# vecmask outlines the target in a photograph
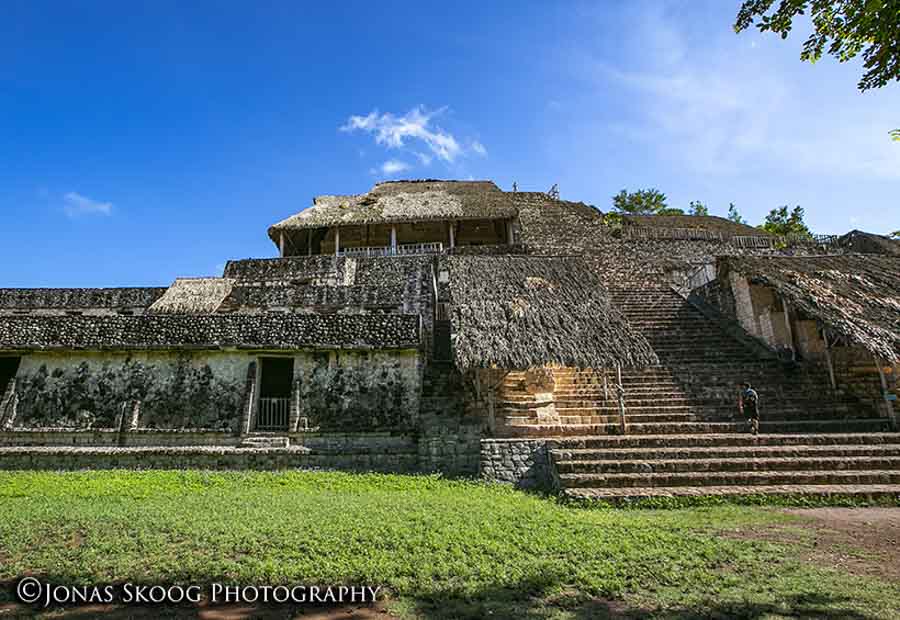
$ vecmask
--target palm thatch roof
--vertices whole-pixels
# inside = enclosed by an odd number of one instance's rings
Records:
[[[753,283],[768,285],[774,288],[779,295],[807,316],[818,320],[833,332],[891,362],[900,362],[900,258],[874,255],[843,255],[839,256],[793,257],[732,257],[720,259],[720,278],[731,271],[741,273]]]
[[[518,212],[508,196],[491,181],[463,181],[420,180],[416,181],[395,181],[378,183],[368,193],[356,195],[317,196],[312,206],[270,227],[268,231],[269,237],[277,242],[279,232],[323,227],[414,222],[433,220],[505,219],[515,217]]]
[[[838,245],[846,250],[858,253],[864,253],[885,254],[895,256],[900,256],[900,240],[892,239],[888,237],[858,230],[854,230],[838,238]]]
[[[644,367],[658,362],[650,345],[611,303],[589,263],[579,258],[508,256],[451,256],[446,259],[450,278],[451,318],[455,337],[454,350],[456,365],[463,370],[481,367],[517,369],[548,365],[588,368],[612,367],[618,364],[628,367]]]
[[[148,308],[148,312],[156,314],[209,314],[215,312],[232,291],[235,280],[227,278],[178,278],[161,297]]]
[[[768,232],[745,224],[740,224],[722,217],[706,215],[624,215],[623,220],[624,224],[634,226],[649,228],[657,228],[700,229],[722,234],[727,237],[732,236],[753,236],[766,237],[771,236]]]

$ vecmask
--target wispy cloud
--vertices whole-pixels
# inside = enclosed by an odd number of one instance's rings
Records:
[[[349,133],[360,131],[374,136],[375,143],[389,150],[403,150],[416,159],[419,165],[427,167],[436,159],[448,166],[455,164],[461,159],[474,154],[483,157],[487,155],[487,148],[478,140],[464,138],[459,138],[449,131],[437,125],[436,119],[446,113],[446,107],[431,110],[421,105],[415,107],[405,114],[381,113],[375,110],[366,115],[352,115],[338,130]],[[387,175],[396,174],[413,168],[412,164],[394,159],[390,159],[376,169]]]
[[[430,112],[423,106],[417,106],[404,115],[399,116],[389,113],[379,114],[377,109],[365,116],[351,116],[339,130],[349,132],[359,130],[373,134],[377,143],[390,148],[399,148],[411,141],[422,141],[434,155],[447,162],[452,162],[463,153],[463,149],[453,135],[434,125],[432,120],[444,112],[446,107]]]
[[[63,196],[65,213],[70,217],[75,217],[83,215],[102,215],[107,216],[111,215],[113,208],[113,204],[109,202],[103,202],[91,199],[76,192],[68,192]]]
[[[411,167],[407,163],[393,159],[384,162],[381,166],[381,171],[386,175],[393,175],[407,170]]]

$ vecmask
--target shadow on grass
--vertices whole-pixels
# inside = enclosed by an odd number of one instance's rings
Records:
[[[48,618],[71,620],[103,619],[116,620],[155,618],[220,620],[301,618],[307,620],[383,620],[394,617],[410,617],[420,620],[479,620],[484,618],[526,620],[637,620],[659,618],[682,620],[757,620],[782,617],[800,620],[878,620],[877,616],[862,613],[851,597],[819,593],[794,595],[774,602],[747,601],[727,602],[708,599],[693,607],[638,607],[621,601],[588,596],[575,591],[560,591],[558,582],[551,574],[523,581],[512,588],[486,588],[465,595],[457,590],[437,591],[424,596],[407,595],[395,600],[384,600],[374,605],[290,605],[240,604],[208,606],[204,604],[171,606],[86,605],[43,609],[18,603],[14,594],[16,581],[0,584],[0,618]],[[40,575],[40,581],[59,584],[72,582]],[[396,616],[388,610],[396,608],[401,616]]]
[[[710,599],[694,607],[669,607],[664,609],[635,607],[621,601],[591,597],[572,592],[548,596],[537,592],[529,586],[536,584],[524,584],[521,589],[502,589],[478,592],[474,597],[442,596],[438,595],[414,601],[405,608],[416,617],[425,620],[472,620],[486,618],[507,618],[521,620],[636,620],[656,618],[687,620],[730,620],[735,619],[752,620],[783,617],[801,620],[878,620],[878,617],[864,613],[855,608],[854,602],[847,597],[822,594],[807,594],[791,596],[776,603],[747,601],[741,602],[722,602]]]

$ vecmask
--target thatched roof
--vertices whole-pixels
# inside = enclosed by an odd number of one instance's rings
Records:
[[[314,199],[312,206],[270,227],[268,233],[271,239],[277,243],[279,232],[312,228],[425,221],[432,220],[502,219],[515,217],[518,212],[506,194],[490,181],[459,181],[421,180],[417,181],[397,181],[378,183],[367,194],[353,195],[319,196]]]
[[[228,278],[178,278],[160,298],[148,308],[148,312],[156,314],[205,314],[214,313],[231,292],[235,281]]]
[[[544,258],[521,256],[451,256],[446,259],[449,272],[455,359],[459,369],[495,366],[506,369],[519,369],[547,365],[558,365],[588,368],[612,367],[618,364],[628,367],[641,367],[657,363],[655,354],[645,338],[633,329],[621,313],[613,306],[589,264],[580,258]]]
[[[891,362],[900,362],[900,258],[870,255],[843,255],[839,256],[794,257],[732,257],[720,259],[720,278],[731,271],[741,273],[753,282],[770,286],[793,306],[809,317],[819,320],[833,332]]]
[[[508,193],[519,211],[520,239],[531,251],[538,250],[546,253],[561,254],[581,253],[583,250],[603,245],[609,242],[608,231],[603,225],[603,214],[595,208],[586,204],[555,199],[545,193],[535,192]]]
[[[634,226],[650,228],[657,228],[700,229],[721,234],[727,236],[753,236],[766,237],[771,236],[768,232],[745,224],[740,224],[718,216],[670,215],[624,215],[623,220],[624,224]]]
[[[858,253],[864,253],[883,254],[895,256],[900,256],[900,240],[895,240],[888,237],[858,230],[854,230],[838,238],[838,245],[846,250]]]

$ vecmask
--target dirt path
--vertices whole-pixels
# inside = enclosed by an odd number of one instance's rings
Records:
[[[808,559],[820,565],[833,567],[853,574],[877,577],[890,581],[900,581],[900,508],[815,508],[811,509],[784,509],[787,513],[803,517],[805,521],[802,525],[811,535]]]

